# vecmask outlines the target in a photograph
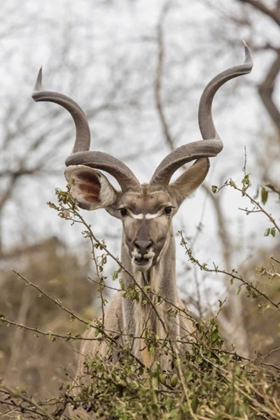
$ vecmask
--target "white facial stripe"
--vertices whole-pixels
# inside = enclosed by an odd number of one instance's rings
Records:
[[[136,219],[140,219],[140,220],[144,218],[144,215],[142,214],[135,214],[131,212],[129,212],[129,216],[130,214],[132,218]]]
[[[158,213],[152,214],[147,213],[145,216],[146,219],[152,219],[157,217],[161,215],[161,211],[156,212]]]
[[[131,212],[129,212],[129,214],[132,218],[140,220],[145,219],[152,219],[158,217],[161,213],[161,211],[158,212],[154,214],[151,214],[147,213],[146,215],[142,214],[135,214]]]
[[[134,214],[131,210],[129,210],[129,214],[132,218],[140,220],[145,219],[153,219],[158,217],[162,215],[163,211],[161,208],[157,213],[138,214]],[[170,206],[170,207],[174,207],[171,203]],[[168,207],[168,205],[165,206]]]

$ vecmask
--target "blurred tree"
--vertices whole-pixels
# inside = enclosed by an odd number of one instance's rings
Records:
[[[0,329],[0,374],[8,385],[25,387],[32,394],[43,395],[51,395],[63,382],[67,381],[66,369],[71,376],[75,371],[75,353],[78,349],[78,343],[61,339],[54,341],[50,339],[16,327],[3,324]],[[93,319],[94,315],[92,306],[95,294],[95,285],[87,279],[90,272],[90,261],[85,255],[79,255],[79,259],[56,236],[44,240],[34,246],[14,250],[10,252],[10,264],[13,265],[15,260],[22,274],[49,295],[56,299],[76,314],[87,320]],[[27,285],[13,272],[2,272],[1,283],[0,308],[5,317],[20,324],[65,335],[69,332],[73,334],[81,333],[84,329],[84,325],[75,320],[71,320],[71,316],[57,307],[52,301],[35,289]]]
[[[254,168],[248,172],[254,172],[253,176],[258,178],[258,182],[278,190],[279,184],[279,163],[280,151],[279,144],[280,112],[276,98],[280,68],[279,44],[275,41],[279,38],[280,10],[279,0],[273,0],[269,2],[256,0],[239,0],[229,3],[223,0],[214,3],[207,0],[202,2],[215,14],[210,31],[213,38],[222,40],[218,48],[222,48],[222,43],[232,48],[239,47],[240,38],[246,39],[254,56],[256,78],[252,86],[266,110],[272,123],[264,116],[263,106],[257,112],[259,119],[251,129],[251,133],[247,132],[249,137],[253,134],[255,138],[248,149],[255,159]],[[242,355],[248,355],[254,351],[254,346],[251,342],[253,329],[263,331],[260,325],[254,325],[255,313],[253,307],[257,310],[257,306],[252,304],[252,308],[248,311],[248,303],[246,298],[240,299],[235,288],[228,286],[227,291],[227,310],[221,312],[219,319],[223,334],[227,341],[229,346],[234,346]],[[213,202],[216,212],[220,239],[223,245],[225,266],[227,271],[231,270],[236,263],[235,258],[236,251],[239,247],[234,236],[230,232],[227,216],[222,210],[221,204],[214,197]],[[244,237],[242,241],[244,251],[244,243],[248,241],[249,245],[252,249],[250,266],[252,271],[251,276],[255,276],[255,261],[254,257],[256,252],[264,258],[268,251],[259,243],[253,252],[252,238],[248,240]],[[244,257],[243,262],[239,261],[237,265],[241,271],[245,267],[248,274],[248,262]],[[267,351],[265,339],[258,347],[258,351]],[[279,256],[279,251],[274,247],[274,255]],[[245,124],[246,114],[244,113],[243,119]],[[275,286],[271,286],[273,291]],[[264,316],[264,320],[268,319]]]

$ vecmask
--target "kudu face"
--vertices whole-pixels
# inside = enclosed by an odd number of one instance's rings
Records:
[[[135,271],[147,271],[151,266],[156,264],[164,254],[165,250],[168,246],[170,240],[171,220],[176,211],[176,204],[174,199],[165,191],[160,191],[150,192],[148,185],[143,185],[140,193],[128,193],[122,197],[120,204],[119,211],[121,215],[123,226],[123,242],[126,250],[132,260],[132,265]]]
[[[169,244],[172,218],[176,211],[176,201],[165,191],[160,191],[150,192],[148,185],[143,185],[140,193],[127,193],[121,198],[119,209],[123,225],[123,244],[132,261],[132,265],[135,271],[146,271],[160,260]]]
[[[138,185],[137,191],[129,190],[123,193],[116,191],[107,178],[100,172],[83,165],[69,166],[64,173],[69,182],[71,194],[78,202],[81,207],[88,210],[93,210],[101,207],[106,209],[113,216],[121,219],[123,226],[123,245],[130,258],[134,271],[146,271],[153,266],[159,263],[169,246],[172,233],[172,219],[183,200],[199,186],[204,179],[208,171],[209,165],[208,159],[201,158],[182,175],[179,180],[165,187],[151,184]]]
[[[134,271],[146,271],[159,263],[169,246],[172,233],[172,219],[184,199],[195,191],[205,178],[209,168],[209,157],[214,157],[222,150],[223,146],[213,123],[211,111],[212,103],[215,93],[224,83],[233,78],[250,72],[252,67],[251,55],[245,43],[245,62],[241,65],[233,67],[217,75],[206,87],[202,95],[199,106],[199,125],[203,140],[187,144],[178,148],[165,157],[157,168],[153,175],[149,184],[141,185],[133,173],[125,164],[114,157],[105,153],[94,151],[89,151],[90,143],[90,133],[87,119],[81,108],[71,99],[64,95],[55,92],[41,91],[42,73],[40,69],[34,92],[32,96],[35,101],[49,101],[57,103],[67,109],[71,114],[74,120],[76,128],[76,139],[72,153],[66,160],[65,176],[71,188],[72,195],[77,201],[80,207],[89,210],[104,208],[112,215],[122,220],[123,226],[123,247],[130,258]],[[190,167],[174,182],[170,183],[171,178],[175,171],[187,163],[193,160],[197,161]],[[117,192],[103,173],[98,170],[107,172],[116,178],[122,190]]]

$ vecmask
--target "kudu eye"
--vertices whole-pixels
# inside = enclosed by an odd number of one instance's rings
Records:
[[[120,208],[117,210],[119,210],[122,217],[125,217],[127,214],[127,209],[125,208]]]
[[[171,206],[168,206],[166,207],[165,207],[164,211],[165,215],[170,215],[172,213],[172,209],[175,207]]]

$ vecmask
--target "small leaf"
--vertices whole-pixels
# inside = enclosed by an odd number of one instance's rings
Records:
[[[178,375],[176,374],[174,374],[171,379],[170,383],[173,388],[176,387],[176,386],[178,382]]]
[[[265,231],[264,236],[266,236],[266,237],[270,235],[274,237],[276,236],[276,231],[275,227],[271,228],[267,228]]]
[[[215,185],[214,184],[211,188],[212,192],[215,194],[218,192],[219,188]]]
[[[263,187],[262,186],[261,195],[261,201],[263,205],[265,205],[267,201],[268,197],[268,191]]]
[[[194,396],[192,401],[191,404],[193,412],[196,413],[197,409],[199,405],[199,401],[197,397],[195,396]]]
[[[55,204],[51,202],[47,202],[47,204],[49,207],[58,211],[59,209],[59,207],[55,205]]]
[[[166,385],[166,375],[161,373],[159,375],[159,381],[164,385]]]
[[[119,274],[119,270],[118,270],[114,272],[112,278],[114,280],[116,280],[117,279]]]

